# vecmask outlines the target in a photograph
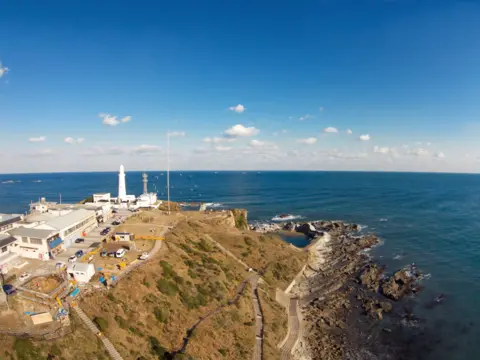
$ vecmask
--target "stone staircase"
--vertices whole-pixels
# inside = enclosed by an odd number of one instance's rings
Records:
[[[94,323],[89,318],[78,305],[72,308],[80,318],[91,332],[96,336],[101,332]],[[119,353],[115,348],[111,342],[102,334],[100,338],[110,356],[114,360],[124,360]]]

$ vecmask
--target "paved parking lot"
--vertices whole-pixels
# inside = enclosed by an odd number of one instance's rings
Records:
[[[132,215],[133,213],[127,210],[122,209],[115,214],[105,223],[101,223],[98,227],[94,229],[90,232],[83,238],[85,242],[79,243],[73,243],[72,246],[65,251],[57,255],[55,260],[51,260],[51,262],[63,262],[68,263],[68,258],[73,255],[79,250],[83,250],[84,253],[87,253],[91,251],[100,246],[103,240],[104,239],[112,235],[115,231],[116,226],[112,225],[111,223],[117,220],[121,220],[125,221],[128,217]],[[105,235],[101,235],[101,231],[108,227],[112,228],[109,233]]]

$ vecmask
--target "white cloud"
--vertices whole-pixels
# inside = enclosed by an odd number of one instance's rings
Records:
[[[219,152],[226,152],[231,150],[233,148],[231,147],[226,146],[222,146],[218,145],[220,146],[215,146],[214,149]]]
[[[84,142],[86,140],[83,138],[79,138],[75,139],[71,137],[66,137],[64,140],[64,142],[71,144],[79,144]]]
[[[347,129],[346,132],[349,136],[350,135],[353,133],[351,129]]]
[[[435,155],[436,158],[445,158],[445,154],[442,152],[437,152]]]
[[[8,71],[9,73],[9,68],[2,65],[2,63],[0,63],[0,78],[2,78]]]
[[[416,156],[422,156],[427,155],[430,153],[425,149],[421,148],[417,148],[409,151],[408,154]]]
[[[308,137],[310,138],[298,139],[297,142],[304,144],[311,145],[316,143],[318,139],[315,137]]]
[[[328,133],[338,133],[338,129],[333,127],[328,127],[324,129],[323,128],[323,132]]]
[[[363,134],[361,135],[360,135],[359,139],[363,141],[369,141],[371,138],[369,134]]]
[[[368,153],[344,153],[340,151],[335,150],[327,154],[330,159],[338,159],[351,160],[355,160],[364,159],[368,157]]]
[[[281,132],[282,133],[284,134],[288,132],[288,130],[284,129],[282,129]]]
[[[130,153],[136,155],[134,154],[142,155],[146,155],[153,154],[157,153],[161,151],[161,148],[158,146],[154,145],[150,145],[142,144],[130,150]]]
[[[246,127],[241,124],[237,124],[230,128],[225,131],[225,134],[232,137],[241,137],[252,136],[257,135],[260,131],[254,127]]]
[[[242,113],[247,109],[241,104],[237,104],[239,105],[229,107],[228,110],[233,111],[237,113]]]
[[[26,154],[26,156],[33,157],[44,157],[49,156],[53,154],[53,151],[50,149],[43,149],[30,153]]]
[[[46,137],[45,136],[42,136],[38,137],[32,137],[27,140],[30,142],[42,142],[46,141]]]
[[[186,133],[185,132],[177,131],[172,131],[174,132],[170,132],[167,134],[171,137],[185,137],[186,135]]]
[[[395,152],[393,148],[385,147],[374,146],[374,151],[375,153],[386,154],[391,154]]]
[[[84,153],[83,151],[83,155],[88,156],[95,156],[93,157],[105,156],[109,155],[110,156],[122,155],[126,153],[128,149],[121,147],[117,147],[113,146],[109,147],[104,147],[97,146],[87,149]]]
[[[313,117],[315,116],[308,114],[305,115],[300,117],[299,120],[302,121],[311,119],[315,118]]]
[[[236,141],[236,138],[220,137],[216,137],[210,138],[212,137],[207,137],[203,139],[203,142],[207,143],[211,143],[215,144],[225,142],[232,142]]]
[[[266,150],[274,150],[278,149],[278,146],[275,144],[271,142],[262,141],[254,139],[250,141],[249,146],[252,148]]]
[[[126,116],[122,118],[119,120],[117,117],[110,114],[105,113],[101,113],[100,112],[99,117],[103,119],[103,124],[105,125],[112,126],[116,126],[121,123],[125,123],[131,121],[132,119],[132,117],[130,116]]]

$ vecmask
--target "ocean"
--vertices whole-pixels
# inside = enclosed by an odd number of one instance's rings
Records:
[[[425,290],[414,299],[416,314],[425,320],[430,336],[423,349],[425,359],[480,359],[480,347],[477,343],[480,336],[480,265],[480,175],[409,173],[333,172],[177,172],[171,172],[171,201],[200,201],[220,203],[227,207],[241,207],[249,210],[249,221],[268,221],[276,215],[286,213],[298,216],[305,220],[336,219],[359,223],[380,236],[384,243],[372,250],[371,255],[391,271],[413,262],[431,277],[423,282]],[[0,212],[13,213],[25,213],[29,203],[43,196],[52,201],[58,201],[61,193],[62,202],[77,202],[95,192],[110,192],[117,195],[117,173],[56,173],[52,174],[24,174],[0,175]],[[156,191],[165,198],[166,173],[149,172],[149,186],[151,191]],[[127,193],[139,195],[142,191],[141,172],[127,172]],[[437,307],[428,310],[424,305],[442,293],[446,299]]]

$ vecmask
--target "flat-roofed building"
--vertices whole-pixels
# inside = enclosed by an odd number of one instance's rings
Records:
[[[23,220],[23,216],[19,214],[6,214],[0,213],[0,234],[5,233],[9,230],[20,225],[17,225]]]
[[[13,252],[12,253],[12,249],[15,245],[17,239],[9,234],[0,234],[0,272],[4,274],[8,273],[9,269],[11,268],[12,264],[18,261],[19,255]]]
[[[93,194],[93,201],[94,203],[103,202],[110,202],[111,200],[111,194],[109,193],[95,193],[97,194]]]
[[[59,236],[64,242],[64,247],[66,248],[70,247],[76,238],[85,236],[87,232],[98,226],[98,224],[95,211],[83,209],[72,210],[72,211],[65,215],[53,218],[35,227],[37,229],[42,229],[56,231],[58,232]]]
[[[63,251],[63,241],[59,236],[59,232],[55,230],[22,227],[18,227],[9,231],[8,233],[16,239],[16,243],[12,246],[10,250],[22,257],[27,258],[38,259],[46,261],[54,258],[59,252]]]

